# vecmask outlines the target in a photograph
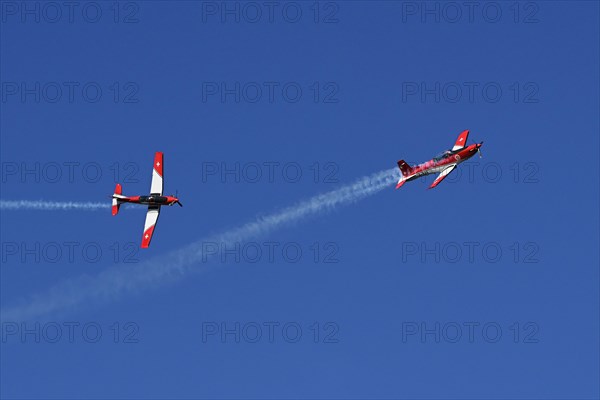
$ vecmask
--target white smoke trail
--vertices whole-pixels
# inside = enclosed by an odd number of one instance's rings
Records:
[[[18,200],[11,201],[7,200],[0,200],[0,210],[38,210],[42,211],[67,210],[87,210],[92,211],[109,209],[111,205],[109,202],[64,202],[46,201],[40,200],[36,201]]]
[[[203,254],[203,244],[207,242],[215,242],[223,244],[245,241],[267,234],[278,228],[312,215],[333,209],[337,206],[350,204],[376,193],[389,186],[399,177],[396,169],[381,172],[358,180],[354,183],[308,199],[274,213],[260,217],[253,221],[210,238],[206,238],[190,244],[182,248],[131,267],[120,265],[112,267],[94,276],[86,275],[64,281],[44,293],[36,295],[20,305],[0,310],[1,320],[10,321],[31,319],[69,311],[85,302],[99,302],[115,300],[118,296],[128,292],[136,292],[180,278],[200,263],[206,261],[207,254]]]

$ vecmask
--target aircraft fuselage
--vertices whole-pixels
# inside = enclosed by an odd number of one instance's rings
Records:
[[[179,201],[177,197],[173,196],[163,196],[156,194],[151,194],[147,196],[120,196],[114,195],[113,197],[118,199],[120,203],[131,203],[147,205],[164,206],[172,206]]]
[[[399,160],[397,163],[401,172],[401,176],[396,186],[396,190],[407,182],[426,175],[437,173],[439,174],[429,188],[434,188],[450,174],[455,169],[457,165],[472,157],[482,146],[483,142],[466,146],[469,134],[469,130],[464,130],[458,137],[452,149],[446,151],[426,162],[418,165],[410,166],[405,160]]]
[[[435,158],[421,164],[412,167],[411,175],[407,176],[405,180],[410,181],[426,175],[438,173],[445,169],[452,164],[460,164],[473,156],[482,145],[482,143],[477,143],[455,151],[451,151],[441,159],[437,160]]]

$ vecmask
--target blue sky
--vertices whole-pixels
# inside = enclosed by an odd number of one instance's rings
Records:
[[[395,167],[397,159],[419,163],[452,146],[461,130],[470,129],[470,141],[484,141],[483,156],[465,163],[433,191],[425,190],[434,177],[393,190],[394,184],[355,203],[305,218],[239,244],[242,249],[195,263],[182,277],[83,302],[34,318],[2,318],[0,394],[4,398],[348,398],[599,398],[598,152],[599,110],[598,3],[590,2],[479,3],[475,9],[435,2],[281,2],[272,9],[262,3],[165,2],[77,3],[71,15],[67,6],[3,1],[0,34],[2,200],[107,201],[118,181],[129,196],[148,193],[154,151],[165,152],[165,193],[178,192],[184,207],[163,210],[150,250],[137,249],[143,226],[143,210],[125,209],[115,218],[107,211],[2,211],[1,311],[6,312],[19,304],[48,304],[70,291],[47,291],[63,281],[101,286],[103,272],[123,269],[139,278],[157,256],[168,267],[170,252],[369,175]],[[296,259],[281,249],[303,252]]]

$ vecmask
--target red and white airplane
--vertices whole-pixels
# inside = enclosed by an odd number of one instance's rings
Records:
[[[396,189],[400,188],[404,183],[429,174],[439,173],[438,177],[434,180],[429,189],[436,187],[440,182],[454,170],[458,164],[470,158],[477,152],[481,155],[480,148],[484,142],[474,144],[467,146],[466,144],[469,133],[469,130],[465,130],[459,136],[453,148],[442,153],[431,160],[426,162],[412,167],[403,160],[397,161],[402,175],[396,186]]]
[[[162,206],[173,206],[175,203],[182,207],[182,205],[176,196],[163,196],[163,173],[164,169],[162,152],[155,153],[150,193],[150,196],[126,196],[122,195],[122,188],[120,184],[116,185],[115,191],[112,197],[112,215],[117,215],[121,204],[126,203],[130,203],[148,205],[148,210],[146,216],[141,244],[141,248],[148,248],[150,244],[159,215]]]

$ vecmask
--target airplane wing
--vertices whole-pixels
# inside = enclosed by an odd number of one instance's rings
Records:
[[[469,130],[464,130],[459,136],[453,148],[452,147],[452,151],[455,151],[464,147],[465,147],[468,137],[469,133]]]
[[[163,152],[156,152],[155,155],[153,169],[150,194],[154,194],[163,195]]]
[[[141,244],[141,248],[148,248],[150,244],[155,227],[157,223],[160,211],[160,205],[150,205],[147,212],[144,227],[144,231]]]
[[[455,169],[456,165],[457,164],[454,164],[449,166],[441,172],[428,189],[431,189],[435,187],[447,176]]]

